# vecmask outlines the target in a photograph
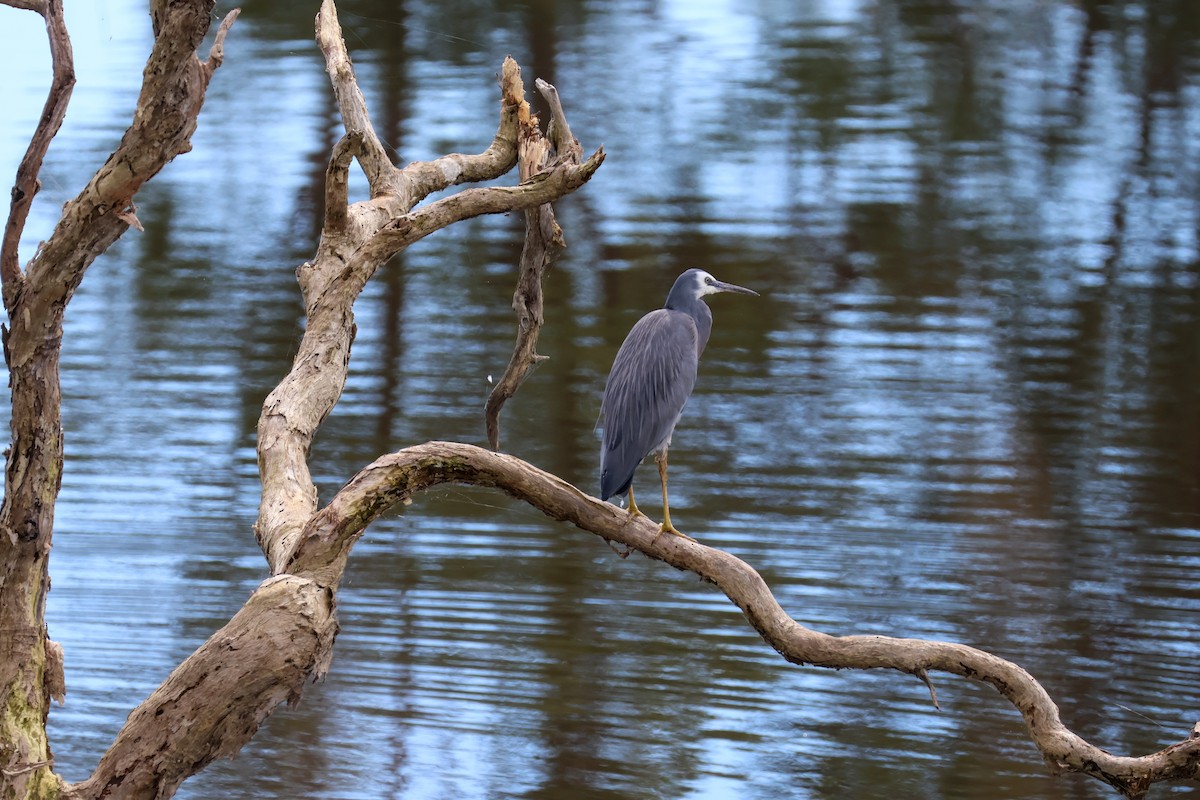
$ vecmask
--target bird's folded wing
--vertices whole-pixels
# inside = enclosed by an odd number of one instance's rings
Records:
[[[697,370],[697,329],[691,317],[681,312],[660,309],[643,317],[632,329],[618,352],[606,385],[602,408],[604,434],[602,441],[602,486],[623,488],[642,459],[668,442],[675,424],[695,385]]]

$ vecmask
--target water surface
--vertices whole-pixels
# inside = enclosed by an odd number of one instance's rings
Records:
[[[399,162],[484,149],[496,129],[496,74],[505,53],[558,86],[585,150],[603,143],[610,156],[592,183],[558,206],[570,247],[547,280],[546,361],[504,410],[504,449],[595,491],[599,392],[623,333],[692,265],[763,293],[713,298],[715,329],[672,453],[673,520],[685,531],[756,566],[797,621],[825,632],[941,638],[978,646],[1022,664],[1046,685],[1075,731],[1113,752],[1142,754],[1182,739],[1196,721],[1200,547],[1200,181],[1200,26],[1188,3],[1020,1],[982,10],[952,2],[393,3],[341,2],[342,23],[376,122]],[[272,717],[236,760],[218,762],[184,785],[179,797],[444,798],[1109,798],[1094,780],[1047,775],[1015,712],[987,688],[935,675],[942,711],[910,676],[801,669],[781,661],[713,587],[637,556],[621,560],[601,541],[490,491],[444,486],[371,528],[355,550],[340,597],[341,628],[330,678]],[[286,371],[302,318],[293,272],[315,249],[325,159],[340,127],[311,28],[316,5],[259,1],[245,4],[189,152],[137,197],[145,234],[130,234],[92,267],[68,312],[63,371],[67,461],[54,541],[48,627],[65,648],[69,700],[50,715],[56,765],[70,780],[86,777],[132,707],[237,609],[266,573],[251,531],[258,498],[253,433],[262,399]],[[516,215],[468,222],[423,241],[382,270],[359,302],[351,382],[314,446],[313,467],[324,499],[378,454],[435,438],[483,443],[482,402],[509,357],[514,329],[510,300],[522,233]],[[150,41],[143,3],[67,4],[80,81],[64,128],[49,156],[22,255],[48,235],[58,210],[121,138]],[[6,31],[0,173],[11,176],[42,104],[48,77],[36,16],[0,8]],[[637,478],[646,510],[656,516],[654,469]]]

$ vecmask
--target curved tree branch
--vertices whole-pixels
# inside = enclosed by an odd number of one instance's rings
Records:
[[[219,33],[207,64],[199,60],[196,52],[208,30],[215,0],[191,0],[170,4],[146,66],[134,120],[114,152],[78,196],[66,204],[58,225],[29,263],[20,314],[10,311],[15,330],[22,316],[34,320],[52,319],[55,308],[66,305],[90,264],[132,225],[133,195],[176,156],[188,152],[211,75],[221,57],[224,35]],[[19,340],[11,335],[10,352],[14,366],[25,362],[41,342],[40,336]],[[227,31],[239,13],[234,9],[222,20],[221,29]]]
[[[990,685],[1021,713],[1033,741],[1052,770],[1079,772],[1101,780],[1128,797],[1142,797],[1153,782],[1200,779],[1200,722],[1181,742],[1142,757],[1115,756],[1088,742],[1062,724],[1057,706],[1042,686],[1022,667],[976,648],[947,642],[877,636],[833,636],[804,627],[784,612],[757,571],[733,555],[680,537],[659,535],[659,526],[644,517],[631,518],[625,511],[589,496],[572,485],[517,458],[461,443],[432,442],[383,456],[359,472],[309,523],[288,569],[321,585],[336,585],[353,544],[371,522],[391,508],[408,502],[420,491],[449,482],[497,488],[546,514],[683,570],[690,571],[719,588],[742,611],[750,625],[789,663],[839,669],[890,669],[913,675],[929,685],[928,672],[945,672]]]
[[[163,798],[172,796],[182,782],[216,758],[232,756],[250,739],[273,709],[283,702],[296,703],[307,679],[319,680],[328,668],[336,627],[329,590],[297,576],[281,576],[265,581],[231,620],[182,663],[157,690],[132,712],[116,739],[88,779],[65,790],[63,798]]]
[[[0,284],[3,288],[4,308],[12,310],[23,280],[19,260],[19,242],[34,198],[40,188],[39,173],[50,144],[63,122],[75,82],[72,49],[63,14],[62,0],[41,0],[35,3],[17,5],[35,11],[44,16],[52,63],[52,81],[38,125],[18,169],[11,195],[11,204],[0,247]]]
[[[519,67],[513,57],[506,57],[502,63],[499,83],[501,92],[500,122],[492,142],[482,153],[476,155],[448,154],[430,161],[412,162],[399,172],[399,176],[409,201],[408,210],[432,193],[457,185],[491,180],[509,172],[518,160],[519,118],[529,111]]]
[[[579,188],[589,180],[606,158],[601,147],[586,161],[579,165],[561,164],[548,171],[536,174],[529,180],[513,186],[495,186],[470,188],[441,199],[394,219],[363,244],[347,262],[335,285],[356,292],[361,290],[377,268],[402,250],[431,234],[458,222],[478,216],[524,210],[544,205]]]
[[[432,193],[457,184],[490,180],[507,173],[516,162],[516,109],[526,104],[516,61],[505,58],[501,74],[502,105],[500,125],[492,143],[479,155],[449,154],[429,162],[414,162],[400,170],[391,163],[370,119],[365,99],[355,77],[353,66],[349,57],[333,0],[324,0],[316,19],[316,37],[325,59],[345,129],[363,132],[364,139],[358,159],[370,185],[372,197],[387,195],[406,212]]]

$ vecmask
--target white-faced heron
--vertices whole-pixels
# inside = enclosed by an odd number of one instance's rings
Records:
[[[628,493],[630,515],[640,515],[631,486],[635,470],[646,456],[653,454],[658,465],[663,497],[663,520],[660,531],[684,536],[671,524],[667,491],[667,454],[673,431],[696,382],[699,358],[705,348],[712,326],[712,314],[701,298],[712,293],[729,292],[757,295],[754,291],[718,280],[701,269],[689,269],[678,277],[668,295],[664,307],[646,314],[635,324],[620,347],[607,380],[602,403],[603,427],[600,480],[602,500]]]

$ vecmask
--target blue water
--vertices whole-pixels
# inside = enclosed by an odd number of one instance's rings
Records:
[[[947,2],[460,4],[341,2],[341,21],[377,126],[400,162],[486,148],[496,128],[496,74],[505,53],[558,86],[576,136],[610,155],[593,181],[557,207],[570,247],[548,277],[544,362],[503,412],[504,449],[595,492],[599,393],[628,326],[661,301],[677,273],[696,265],[764,295],[714,297],[715,328],[672,451],[672,518],[681,529],[756,566],[797,621],[828,633],[912,636],[962,641],[1018,662],[1042,681],[1078,733],[1110,751],[1140,755],[1184,738],[1196,720],[1200,546],[1200,205],[1200,32],[1185,3],[1020,1],[982,10]],[[444,798],[1104,798],[1112,795],[1089,778],[1048,776],[1016,713],[990,689],[935,675],[942,711],[910,676],[801,669],[781,661],[713,587],[637,556],[621,560],[603,542],[489,490],[444,486],[373,527],[356,547],[338,600],[341,630],[329,679],[308,688],[299,709],[280,709],[235,760],[217,762],[184,785],[179,797]],[[49,719],[57,769],[71,781],[87,776],[131,709],[238,608],[267,572],[251,530],[259,500],[253,435],[261,401],[287,369],[303,318],[293,272],[316,248],[326,154],[341,131],[311,27],[315,6],[262,2],[246,5],[212,86],[193,147],[136,197],[145,234],[130,233],[92,267],[68,311],[63,371],[67,461],[55,532],[47,625],[66,651],[68,699]],[[382,270],[360,300],[350,384],[315,442],[312,466],[324,499],[378,454],[436,438],[483,443],[482,402],[509,358],[515,322],[509,306],[522,233],[518,216],[469,221],[419,243]],[[132,109],[151,35],[142,3],[67,4],[80,81],[27,230],[23,258],[50,232],[57,213],[118,141]],[[34,15],[2,8],[0,175],[12,175],[45,96],[44,41]],[[658,515],[652,466],[638,473],[644,511]]]

